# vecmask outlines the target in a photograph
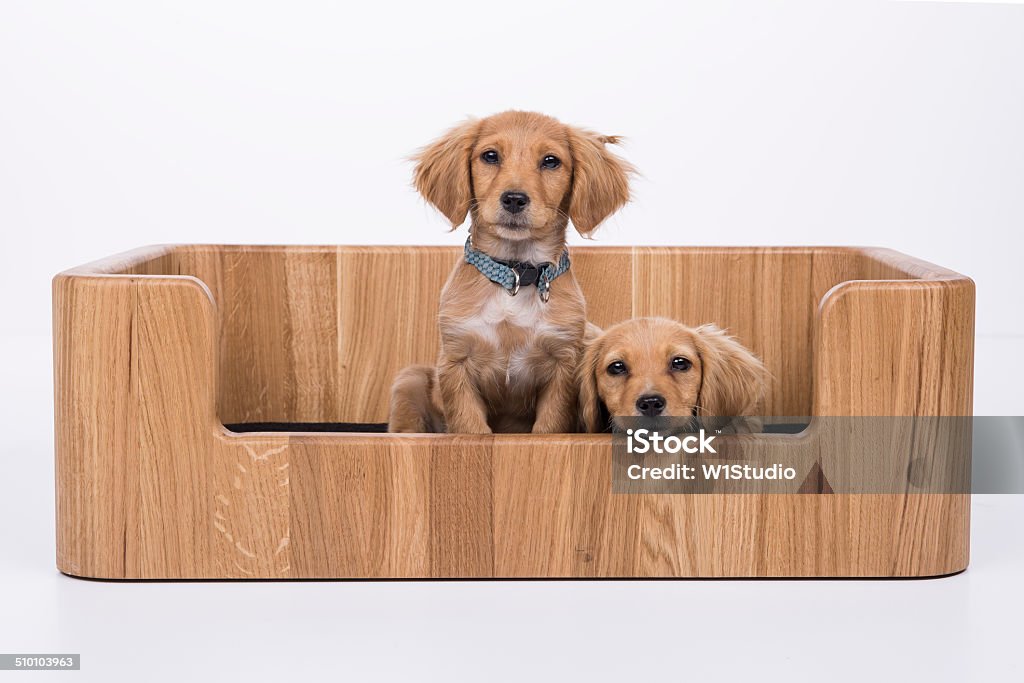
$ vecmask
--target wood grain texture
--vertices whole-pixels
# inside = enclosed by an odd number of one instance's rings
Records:
[[[799,436],[749,435],[726,442],[746,459],[790,463],[801,472],[791,494],[611,494],[609,437],[601,435],[534,435],[231,434],[222,421],[383,421],[390,378],[402,365],[435,359],[437,295],[459,249],[398,247],[253,247],[167,246],[142,249],[62,273],[54,279],[54,345],[58,567],[68,574],[107,578],[305,578],[927,576],[960,571],[968,562],[969,496],[961,494],[804,495],[798,485],[850,476],[848,444],[821,420]],[[667,315],[691,324],[716,321],[760,354],[775,377],[768,411],[778,415],[971,415],[974,293],[970,279],[887,250],[828,248],[588,248],[572,253],[592,319],[601,326],[636,315]],[[878,468],[901,468],[918,453],[933,449],[942,437],[916,433]]]
[[[637,248],[633,288],[634,316],[664,316],[677,319],[692,326],[713,322],[724,328],[760,357],[774,377],[766,400],[765,415],[805,416],[810,414],[810,326],[815,303],[812,297],[812,251],[762,249],[741,251],[725,249],[669,250],[654,248]]]
[[[343,401],[340,409],[346,417],[338,421],[371,422],[386,422],[391,381],[401,369],[411,364],[434,364],[437,360],[440,342],[436,322],[439,294],[459,255],[446,248],[423,248],[415,251],[404,248],[367,248],[347,247],[339,249],[338,320],[340,347],[340,372]]]
[[[331,421],[340,409],[334,378],[338,375],[337,296],[337,257],[335,252],[299,249],[283,252],[274,249],[234,247],[222,250],[196,249],[179,254],[180,271],[196,276],[210,286],[219,317],[218,411],[226,422],[267,421],[274,415],[289,415],[296,421]]]

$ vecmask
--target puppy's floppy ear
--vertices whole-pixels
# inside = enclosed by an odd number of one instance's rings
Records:
[[[588,433],[600,432],[604,430],[603,412],[601,399],[598,392],[596,373],[599,359],[602,354],[603,338],[599,336],[587,342],[582,360],[577,369],[577,382],[579,387],[578,398],[578,412],[581,431]],[[587,333],[592,333],[589,327]]]
[[[586,237],[602,222],[630,199],[629,176],[635,171],[632,165],[607,150],[605,144],[617,144],[620,138],[614,136],[603,136],[589,131],[568,126],[567,131],[573,162],[573,179],[568,213],[573,224],[579,233]]]
[[[729,418],[741,416],[758,416],[762,408],[768,382],[769,374],[760,360],[727,333],[712,323],[697,328],[697,344],[702,367],[701,390],[698,399],[698,416],[719,425],[730,422]]]
[[[422,196],[448,218],[454,229],[463,223],[470,208],[472,193],[470,173],[470,155],[477,136],[479,121],[470,120],[453,128],[417,153],[412,159],[416,164],[414,172],[414,186]]]

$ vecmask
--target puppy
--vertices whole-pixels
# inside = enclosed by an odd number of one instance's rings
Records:
[[[576,396],[575,370],[582,352],[586,315],[584,298],[571,268],[565,241],[568,221],[585,237],[629,199],[630,165],[604,148],[618,139],[569,126],[541,114],[512,111],[458,125],[416,156],[414,187],[457,228],[469,213],[471,222],[464,260],[455,267],[441,293],[439,317],[441,349],[437,367],[415,366],[403,370],[393,384],[389,432],[445,431],[455,433],[522,432],[550,433],[574,431]]]
[[[697,427],[735,431],[760,431],[760,420],[746,418],[759,416],[767,389],[768,373],[759,359],[714,324],[692,329],[666,318],[640,318],[622,322],[612,326],[588,343],[579,371],[579,415],[583,432],[601,432],[608,428],[623,429],[635,419],[678,418],[688,431]]]

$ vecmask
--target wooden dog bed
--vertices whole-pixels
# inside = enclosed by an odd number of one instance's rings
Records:
[[[228,431],[224,424],[385,423],[390,381],[405,364],[434,362],[439,347],[435,318],[439,291],[461,248],[163,246],[141,249],[62,273],[54,279],[57,565],[65,574],[114,579],[237,578],[762,577],[931,576],[960,572],[968,563],[969,495],[965,493],[824,494],[836,450],[812,416],[972,414],[974,286],[966,277],[888,250],[841,248],[576,248],[573,265],[587,298],[589,319],[602,326],[633,316],[664,315],[692,324],[716,321],[760,356],[774,376],[765,415],[812,417],[811,426],[800,433],[726,437],[747,454],[774,454],[801,470],[791,494],[623,495],[610,492],[609,435],[391,435],[383,433]]]

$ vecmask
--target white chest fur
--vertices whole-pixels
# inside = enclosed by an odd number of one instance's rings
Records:
[[[504,362],[505,384],[518,383],[531,377],[528,358],[541,338],[558,337],[570,340],[573,332],[552,323],[550,305],[543,303],[533,287],[523,290],[514,297],[501,290],[483,300],[475,313],[458,322],[456,326],[460,333],[469,334],[498,351]],[[508,326],[515,328],[514,333],[510,333]]]
[[[467,322],[473,333],[496,344],[500,344],[497,334],[501,322],[522,329],[531,337],[547,325],[546,314],[547,306],[533,290],[525,290],[513,297],[503,291],[490,296],[483,302],[475,318]]]

